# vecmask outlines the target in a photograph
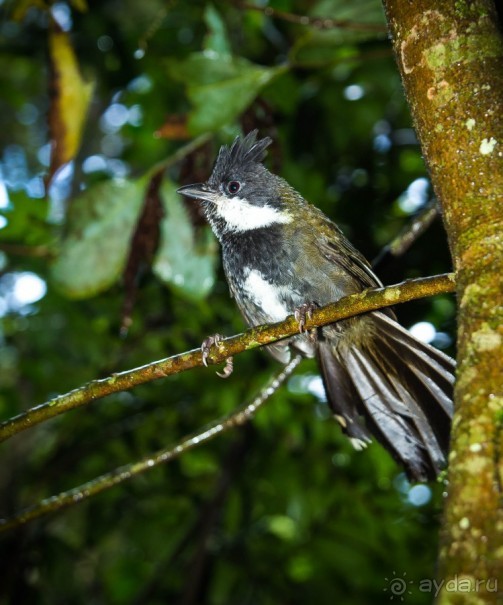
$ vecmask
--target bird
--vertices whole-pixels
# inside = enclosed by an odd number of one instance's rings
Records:
[[[357,449],[362,449],[375,437],[403,468],[411,481],[433,480],[446,465],[453,408],[453,391],[455,362],[441,351],[417,339],[397,322],[394,312],[390,308],[371,312],[318,328],[314,334],[302,330],[306,317],[315,308],[336,301],[345,296],[383,285],[366,259],[348,240],[337,225],[279,176],[269,171],[263,162],[272,141],[269,137],[257,139],[258,131],[254,129],[245,136],[237,136],[232,144],[221,146],[208,181],[179,187],[178,193],[201,202],[204,213],[220,244],[224,271],[231,294],[249,327],[279,321],[294,313],[301,329],[297,335],[267,346],[268,352],[280,362],[286,365],[294,354],[317,359],[330,408],[339,425]]]

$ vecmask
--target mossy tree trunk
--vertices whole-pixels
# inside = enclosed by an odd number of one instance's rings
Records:
[[[397,60],[417,131],[436,194],[442,205],[445,225],[456,272],[459,313],[457,386],[455,392],[456,411],[453,426],[449,472],[449,485],[441,544],[439,574],[444,586],[439,595],[439,603],[494,603],[503,600],[503,388],[503,285],[503,40],[494,5],[491,1],[383,0]]]

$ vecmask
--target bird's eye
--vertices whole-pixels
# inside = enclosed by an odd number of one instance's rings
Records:
[[[227,185],[227,191],[231,194],[235,194],[240,190],[241,186],[241,184],[237,181],[230,181]]]

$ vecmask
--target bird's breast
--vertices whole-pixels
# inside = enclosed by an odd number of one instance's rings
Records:
[[[261,272],[255,269],[248,269],[245,273],[243,285],[243,293],[247,299],[260,309],[268,321],[276,322],[285,319],[293,310],[288,300],[291,296],[292,292],[285,292],[285,288],[272,283],[265,278]]]

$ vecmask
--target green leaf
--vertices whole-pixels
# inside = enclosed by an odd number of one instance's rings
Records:
[[[204,49],[211,51],[224,55],[231,55],[231,46],[229,41],[224,23],[219,13],[212,4],[208,4],[205,10],[204,19],[208,29],[208,33],[204,41]]]
[[[206,296],[214,284],[217,259],[217,246],[209,228],[204,228],[202,235],[202,241],[196,241],[192,224],[173,183],[165,182],[161,188],[161,194],[165,210],[165,217],[161,224],[161,243],[153,265],[153,270],[160,280],[169,285],[181,294],[193,300],[201,300]]]
[[[67,234],[62,243],[59,256],[52,268],[53,280],[63,293],[72,298],[85,298],[90,297],[106,289],[116,282],[124,269],[131,236],[138,218],[144,195],[145,179],[137,181],[115,180],[98,183],[73,200],[69,217]]]
[[[169,63],[169,70],[172,77],[181,81],[187,86],[187,95],[194,109],[190,112],[188,126],[190,131],[194,134],[217,130],[230,123],[248,107],[263,87],[281,73],[285,71],[287,67],[276,67],[266,68],[255,65],[243,58],[236,58],[209,50],[202,53],[193,53],[184,62]]]

